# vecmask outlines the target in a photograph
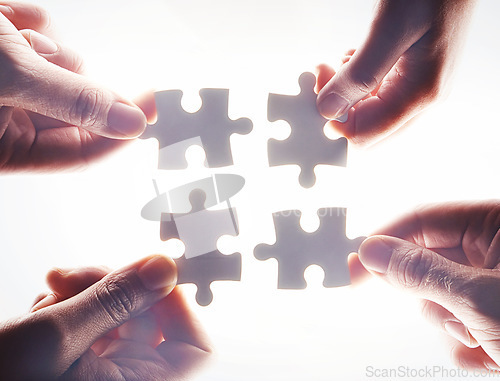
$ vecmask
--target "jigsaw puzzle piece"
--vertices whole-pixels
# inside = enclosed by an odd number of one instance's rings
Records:
[[[241,272],[242,262],[240,253],[236,253],[229,255],[224,255],[217,251],[213,251],[202,256],[189,259],[182,257],[175,260],[178,272],[178,279],[177,284],[194,283],[197,287],[196,300],[199,305],[206,306],[212,302],[213,296],[210,286],[213,281],[241,281]]]
[[[205,150],[206,158],[206,164],[210,167],[220,167],[232,165],[233,161],[230,144],[230,137],[233,133],[246,134],[252,130],[253,126],[251,121],[247,118],[232,120],[228,117],[228,101],[229,89],[202,89],[199,93],[202,100],[202,106],[197,112],[193,113],[186,112],[181,106],[182,94],[181,90],[168,90],[155,93],[155,99],[158,115],[158,119],[155,124],[147,126],[145,132],[141,135],[141,139],[154,138],[158,139],[160,151],[158,165],[160,169],[182,169],[187,167],[187,162],[185,158],[186,150],[192,145],[199,145]]]
[[[207,177],[175,188],[169,191],[170,202],[172,206],[172,210],[176,213],[188,213],[193,211],[193,202],[198,205],[198,210],[211,207],[218,204],[216,189],[213,177]],[[201,191],[204,193],[204,200],[192,193],[194,191],[198,192]],[[200,209],[199,207],[201,202],[203,202]]]
[[[180,141],[159,149],[158,158],[158,169],[167,169],[172,168],[181,169],[185,169],[189,166],[186,157],[186,152],[190,147],[195,145],[198,146],[203,147],[203,145],[200,136]],[[207,166],[207,162],[205,159],[205,166]]]
[[[350,275],[347,260],[349,254],[358,251],[359,247],[366,237],[357,237],[353,239],[349,239],[346,235],[346,220],[347,210],[344,208],[320,208],[317,213],[320,219],[320,227],[312,234],[318,242],[318,251],[324,253],[330,253],[330,255],[322,255],[315,260],[316,264],[322,267],[325,274],[323,286],[328,288],[342,286],[350,284]],[[329,237],[327,240],[323,237]]]
[[[205,207],[206,195],[203,189],[193,189],[189,195],[189,201],[191,205],[191,209],[186,213],[162,213],[161,217],[160,230],[160,236],[161,240],[165,241],[171,239],[181,239],[177,226],[176,221],[180,217],[203,210]]]
[[[269,165],[274,166],[292,164],[298,164],[301,168],[299,179],[300,184],[306,188],[314,186],[316,179],[314,171],[315,166],[319,164],[325,164],[345,167],[347,163],[347,139],[343,138],[332,140],[326,137],[324,130],[327,119],[323,118],[317,109],[316,102],[317,95],[314,91],[316,79],[312,73],[303,73],[298,80],[301,90],[298,95],[269,94],[268,103],[268,120],[272,122],[279,120],[284,120],[290,124],[291,130],[289,137],[284,140],[270,139],[268,143],[268,149]]]
[[[202,108],[199,113],[203,116],[203,127],[205,127],[200,135],[202,138],[203,148],[205,149],[206,157],[209,167],[223,167],[233,164],[230,142],[230,138],[233,133],[245,135],[251,132],[253,128],[252,122],[247,118],[240,118],[234,121],[228,117],[228,112],[229,90],[225,89],[203,89],[199,91],[202,102]]]
[[[159,148],[161,149],[177,142],[187,139],[188,137],[180,139],[172,139],[171,135],[173,127],[180,114],[184,112],[181,103],[183,92],[179,90],[167,90],[154,93],[156,107],[158,116],[157,120],[154,124],[148,125],[143,133],[139,138],[142,139],[156,138],[159,143]],[[189,138],[193,138],[196,136],[192,136]]]
[[[167,212],[171,210],[167,195],[166,193],[162,193],[157,195],[157,197],[153,199],[145,205],[141,211],[141,217],[147,220],[152,221],[161,221],[162,217],[162,214]]]
[[[238,235],[238,223],[236,210],[233,208],[218,210],[206,210],[206,195],[203,189],[193,189],[190,194],[189,200],[192,206],[191,210],[187,213],[163,213],[160,230],[160,236],[162,240],[166,240],[174,238],[179,239],[185,244],[185,251],[184,256],[188,259],[202,255],[217,250],[217,242],[220,237],[224,235]]]
[[[347,263],[347,257],[352,252],[356,252],[364,238],[348,239],[345,235],[345,208],[323,208],[317,211],[320,219],[320,227],[313,233],[304,232],[300,225],[301,212],[297,210],[285,211],[273,214],[276,236],[276,241],[273,245],[263,244],[257,245],[254,251],[254,256],[260,260],[275,258],[278,262],[278,289],[303,289],[307,286],[304,276],[304,272],[309,265],[319,265],[324,271],[325,275],[323,283],[324,287],[333,287],[346,285],[350,283],[349,269]]]
[[[175,219],[176,227],[179,234],[179,239],[184,242],[186,248],[184,254],[187,259],[203,255],[212,251],[217,250],[217,242],[220,237],[224,235],[230,235],[234,236],[238,235],[237,218],[235,208],[211,211],[207,210],[202,210],[198,212],[184,215]]]

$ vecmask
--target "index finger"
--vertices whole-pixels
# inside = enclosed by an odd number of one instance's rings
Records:
[[[154,306],[152,308],[160,325],[165,340],[156,349],[168,363],[181,374],[185,377],[199,369],[208,359],[212,351],[209,340],[199,321],[190,309],[178,288],[175,288],[168,296]]]
[[[448,258],[459,263],[482,267],[493,267],[498,263],[493,259],[497,259],[500,246],[496,237],[500,227],[500,201],[496,200],[474,202],[468,201],[433,204],[421,207],[399,218],[386,227],[378,230],[376,234],[388,235],[403,239],[435,251]]]
[[[50,15],[46,10],[38,5],[11,1],[0,1],[0,11],[18,30],[27,29],[31,29],[52,38],[56,37]]]
[[[167,341],[176,341],[185,343],[198,348],[206,352],[211,352],[212,350],[208,337],[197,318],[188,305],[180,290],[176,287],[169,295],[152,307],[152,309],[156,316],[160,324],[163,335]]]

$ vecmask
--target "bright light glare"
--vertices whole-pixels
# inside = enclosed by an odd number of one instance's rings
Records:
[[[480,2],[471,30],[470,37],[449,99],[421,116],[409,129],[367,151],[350,150],[348,168],[317,167],[317,186],[309,191],[299,188],[297,167],[267,168],[266,140],[273,136],[286,137],[266,119],[267,93],[295,94],[298,90],[297,77],[322,62],[337,64],[344,51],[360,44],[370,21],[371,5],[364,0],[334,1],[319,0],[191,1],[110,1],[62,2],[55,0],[38,1],[50,10],[65,42],[84,56],[90,77],[131,98],[149,89],[181,88],[187,94],[182,104],[192,112],[200,106],[197,90],[204,87],[230,88],[230,118],[251,117],[255,128],[249,136],[235,136],[231,139],[235,166],[212,171],[199,165],[204,156],[192,152],[189,171],[167,172],[156,170],[156,141],[139,141],[83,173],[43,176],[0,177],[1,235],[4,263],[0,268],[2,319],[24,312],[33,298],[43,289],[44,272],[53,266],[104,265],[117,267],[153,252],[180,254],[182,243],[163,243],[159,237],[159,224],[140,219],[141,207],[156,195],[151,181],[154,178],[162,191],[217,173],[235,173],[246,177],[246,187],[231,201],[239,213],[241,236],[222,238],[219,243],[224,252],[240,251],[243,256],[243,278],[241,283],[213,283],[214,303],[203,309],[194,304],[194,286],[185,286],[186,293],[220,352],[216,364],[199,378],[205,380],[300,380],[365,379],[366,366],[390,368],[402,365],[413,367],[438,366],[452,367],[439,333],[421,320],[417,301],[374,281],[358,288],[322,289],[320,268],[307,269],[308,289],[299,291],[276,290],[277,264],[273,259],[263,263],[253,258],[253,249],[258,243],[275,241],[271,213],[283,209],[301,209],[313,227],[315,209],[326,206],[348,207],[348,236],[365,235],[418,203],[458,199],[480,199],[498,197],[500,152],[497,116],[500,79],[497,75],[499,43],[500,24],[493,18],[500,10],[499,3],[493,0]]]

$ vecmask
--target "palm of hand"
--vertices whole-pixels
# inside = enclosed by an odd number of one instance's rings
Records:
[[[145,379],[175,379],[174,376],[181,377],[181,373],[176,375],[177,371],[174,365],[168,362],[161,354],[162,350],[166,348],[168,344],[161,344],[157,349],[146,343],[132,340],[118,338],[109,341],[105,351],[99,355],[92,349],[83,354],[81,358],[60,378],[63,380],[85,380],[90,374],[94,375],[99,379],[114,380],[141,381]],[[170,347],[180,347],[183,343],[169,343]]]

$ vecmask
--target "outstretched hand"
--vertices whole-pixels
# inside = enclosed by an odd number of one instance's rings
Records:
[[[52,293],[39,300],[29,314],[0,324],[0,373],[8,380],[36,380],[45,379],[82,380],[96,379],[115,380],[184,380],[204,364],[210,356],[211,348],[208,339],[178,290],[174,289],[176,278],[175,264],[172,260],[159,255],[146,258],[122,269],[111,273],[102,268],[84,268],[68,270],[52,270],[47,277]]]
[[[423,309],[425,316],[455,339],[452,354],[457,365],[467,369],[500,369],[500,212],[500,201],[453,203],[424,207],[396,221],[390,226],[379,231],[377,235],[369,238],[360,246],[359,259],[366,269],[394,286],[409,292],[424,300]],[[358,260],[355,256],[351,261],[351,266]]]
[[[371,144],[394,132],[442,96],[445,91],[461,49],[475,0],[412,0],[408,1],[390,0],[378,0],[373,19],[367,38],[359,48],[348,52],[338,73],[326,65],[319,66],[317,89],[319,92],[317,101],[319,110],[325,118],[334,119],[348,113],[348,119],[346,123],[331,120],[330,125],[356,144],[363,145]]]
[[[91,81],[82,75],[82,59],[70,49],[55,41],[50,18],[46,11],[35,5],[6,1],[0,4],[0,171],[39,170],[56,170],[84,165],[123,144],[124,140],[137,137],[146,127],[146,117],[139,107],[111,91]]]

